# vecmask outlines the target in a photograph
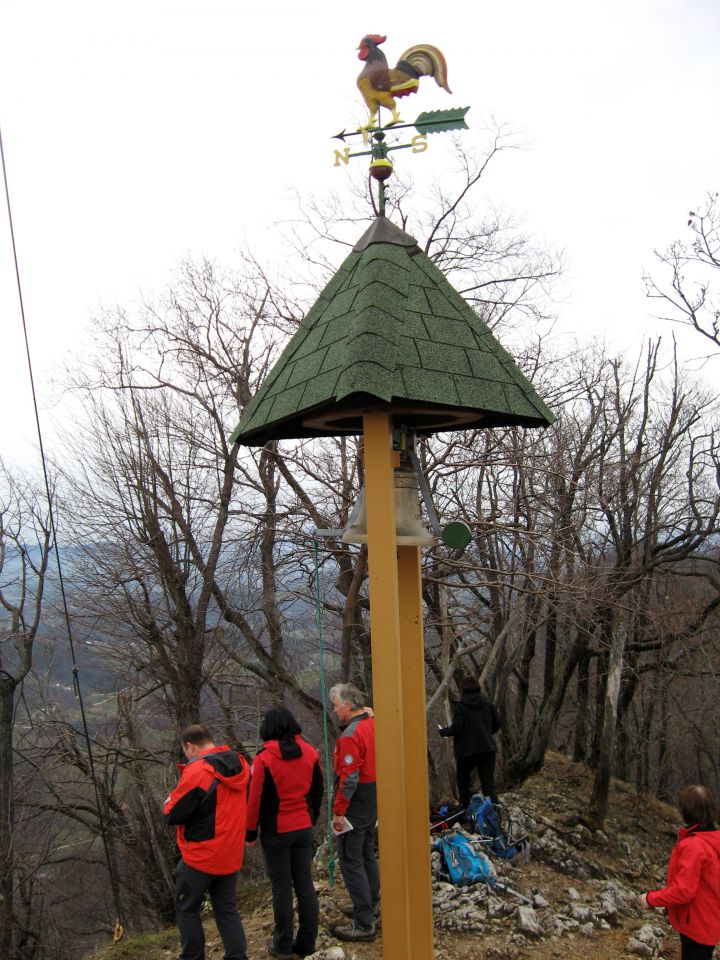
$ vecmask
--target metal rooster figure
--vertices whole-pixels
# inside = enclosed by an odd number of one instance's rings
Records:
[[[424,76],[432,76],[440,87],[451,93],[447,80],[447,66],[444,56],[437,47],[427,44],[419,44],[411,47],[403,53],[394,69],[389,69],[386,57],[379,47],[387,38],[381,35],[367,35],[360,41],[358,58],[366,63],[358,78],[357,84],[369,110],[368,127],[376,126],[380,106],[392,111],[392,124],[399,123],[401,119],[395,103],[395,99],[417,92],[420,78]]]
[[[379,184],[379,213],[384,216],[385,204],[384,181],[393,173],[393,165],[388,155],[391,150],[410,149],[416,154],[427,150],[427,137],[429,133],[466,129],[465,116],[470,107],[423,112],[411,123],[403,123],[396,105],[396,99],[418,92],[421,77],[432,77],[440,88],[452,93],[448,85],[446,60],[439,48],[428,44],[418,44],[406,49],[394,68],[390,68],[384,54],[378,47],[387,40],[385,35],[368,34],[359,42],[358,57],[365,64],[356,82],[369,112],[367,122],[354,131],[338,133],[334,138],[343,141],[355,136],[362,137],[363,144],[370,145],[370,149],[351,153],[349,147],[335,151],[335,166],[346,165],[352,157],[371,156],[370,174]],[[387,134],[414,127],[416,134],[409,143],[387,143]],[[393,118],[384,126],[379,123],[381,107],[391,112]]]

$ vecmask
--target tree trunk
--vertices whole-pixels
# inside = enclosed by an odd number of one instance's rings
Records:
[[[668,753],[668,705],[667,700],[668,686],[664,683],[661,696],[658,740],[658,773],[656,794],[660,800],[671,803],[671,792],[669,788],[669,771],[670,761]]]
[[[521,659],[516,673],[517,683],[517,691],[514,710],[514,731],[516,736],[521,736],[524,728],[525,716],[528,700],[530,685],[530,674],[532,663],[536,653],[537,631],[533,625],[524,641]],[[505,689],[509,688],[511,684],[505,683]],[[511,715],[508,708],[507,716]]]
[[[15,875],[13,845],[14,810],[13,797],[13,717],[14,695],[16,684],[14,679],[5,674],[0,676],[0,898],[0,956],[9,960],[14,956],[15,925],[14,920],[14,879]]]
[[[365,579],[367,571],[367,548],[363,546],[358,555],[353,569],[352,562],[349,556],[342,559],[353,573],[348,573],[349,585],[346,596],[342,617],[341,654],[341,674],[342,682],[351,682],[353,675],[353,660],[357,658],[358,639],[366,629],[359,600],[360,590]]]
[[[546,701],[549,697],[551,693],[555,676],[555,669],[557,646],[557,608],[552,605],[548,613],[545,634],[545,643],[543,700]]]
[[[576,728],[573,757],[576,762],[587,763],[587,740],[590,658],[586,654],[578,663],[576,693],[577,705]]]
[[[509,787],[520,783],[533,773],[538,771],[542,766],[555,721],[563,703],[569,683],[580,660],[584,657],[587,647],[587,635],[583,630],[579,635],[555,672],[555,680],[550,696],[544,703],[537,717],[529,736],[523,741],[524,745],[521,752],[509,757],[505,768]]]
[[[650,753],[651,733],[654,717],[655,697],[651,696],[643,717],[643,721],[638,732],[638,764],[636,778],[636,788],[638,793],[646,794],[649,790]]]
[[[630,780],[631,760],[630,733],[629,729],[630,709],[638,683],[637,662],[637,655],[630,654],[626,657],[627,675],[622,682],[618,706],[616,760],[616,775],[621,779]]]
[[[591,768],[596,769],[598,765],[604,728],[604,723],[607,701],[607,691],[609,664],[608,652],[602,647],[595,660],[595,683],[594,687],[595,703],[594,718],[590,751],[587,761]],[[606,626],[603,626],[601,642],[605,643],[610,639],[607,635],[608,631]]]
[[[620,690],[624,653],[626,642],[626,630],[621,626],[613,630],[606,684],[602,732],[599,743],[598,758],[590,804],[590,820],[597,829],[603,829],[608,807],[609,789],[613,766],[618,701]]]
[[[174,908],[174,881],[169,856],[168,830],[158,818],[157,811],[160,807],[160,798],[156,796],[147,778],[142,759],[141,735],[133,711],[133,697],[126,692],[118,694],[118,712],[123,724],[129,750],[127,769],[128,775],[133,785],[133,798],[131,802],[137,821],[134,825],[134,833],[142,839],[141,848],[138,852],[140,862],[146,874],[146,883],[154,892],[155,901],[154,906],[158,914],[168,921],[172,919]],[[228,742],[233,742],[233,738],[228,738]]]

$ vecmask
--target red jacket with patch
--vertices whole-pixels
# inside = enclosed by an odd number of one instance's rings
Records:
[[[166,822],[177,826],[177,842],[182,858],[186,865],[210,874],[223,875],[238,871],[242,865],[244,850],[248,783],[250,776],[250,768],[246,761],[227,746],[213,746],[199,757],[184,765],[178,765],[181,772],[180,781],[165,802],[164,811]]]
[[[652,907],[666,907],[669,922],[680,933],[703,945],[713,946],[720,942],[720,830],[698,830],[696,826],[680,830],[678,842],[672,852],[668,868],[667,883],[663,889],[648,892],[647,900]]]
[[[251,842],[257,837],[258,826],[263,833],[283,833],[313,827],[318,817],[322,801],[323,781],[317,750],[298,734],[291,742],[272,740],[266,742],[253,761],[252,776],[248,801],[247,838]]]
[[[346,724],[336,742],[334,756],[335,786],[335,797],[333,805],[333,814],[339,816],[346,815],[352,824],[365,825],[374,823],[377,817],[375,743],[374,719],[363,713],[352,719]]]

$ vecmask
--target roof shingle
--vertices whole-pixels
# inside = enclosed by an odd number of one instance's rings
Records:
[[[455,426],[548,425],[555,419],[505,349],[499,344],[485,324],[409,236],[384,218],[376,219],[320,295],[247,408],[230,440],[259,446],[274,438],[325,435],[329,432],[360,432],[362,411],[373,407],[412,410],[418,434],[441,429],[442,411],[450,411],[448,430],[453,416],[461,415]],[[343,412],[341,429],[318,426],[318,419]],[[424,430],[422,410],[428,408]]]

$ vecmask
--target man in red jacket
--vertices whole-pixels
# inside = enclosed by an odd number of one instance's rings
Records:
[[[700,785],[689,785],[679,792],[678,805],[686,827],[680,830],[678,842],[673,850],[669,864],[666,887],[642,895],[639,899],[641,907],[666,907],[669,923],[678,931],[681,941],[681,960],[711,960],[715,946],[720,940],[720,831],[714,828],[720,812],[716,799],[710,790]]]
[[[379,871],[375,850],[377,814],[374,718],[365,707],[363,694],[353,684],[338,684],[331,689],[330,696],[334,711],[340,723],[341,732],[336,742],[334,755],[335,791],[333,806],[333,832],[337,834],[337,848],[343,878],[353,906],[346,911],[351,918],[350,923],[333,926],[334,935],[345,941],[371,941],[376,937],[376,922],[380,894]],[[353,828],[343,833],[346,818]]]
[[[182,749],[189,763],[180,766],[181,780],[164,803],[165,822],[177,826],[177,842],[182,858],[175,872],[175,904],[182,951],[179,960],[204,960],[204,934],[199,910],[205,894],[209,894],[218,928],[225,950],[225,960],[247,960],[245,935],[235,896],[237,874],[243,862],[246,822],[247,791],[250,774],[248,763],[228,746],[216,746],[207,727],[199,723],[186,727],[181,736]]]

